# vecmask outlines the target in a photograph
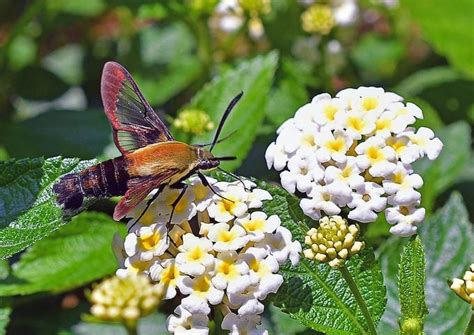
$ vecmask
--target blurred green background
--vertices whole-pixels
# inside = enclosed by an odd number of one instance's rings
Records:
[[[107,60],[116,60],[128,69],[150,103],[170,126],[176,138],[194,143],[203,142],[212,136],[216,122],[231,98],[244,89],[245,98],[226,126],[225,133],[238,129],[232,139],[218,146],[222,153],[239,156],[239,162],[228,166],[241,174],[276,181],[277,175],[267,171],[264,156],[265,149],[274,138],[279,125],[316,94],[326,92],[333,94],[346,87],[379,86],[399,94],[423,108],[425,118],[418,123],[432,128],[445,141],[445,151],[434,168],[423,161],[417,168],[428,173],[428,180],[444,179],[439,185],[427,184],[423,191],[424,204],[430,212],[444,203],[453,190],[461,191],[472,222],[474,215],[473,197],[474,179],[471,132],[474,119],[474,1],[461,0],[454,3],[443,1],[399,1],[394,0],[336,1],[247,0],[235,1],[200,0],[162,1],[89,0],[79,1],[46,0],[40,1],[16,1],[0,0],[0,159],[51,156],[105,159],[119,155],[113,144],[110,127],[102,110],[99,85],[102,67]],[[80,314],[88,309],[81,288],[58,295],[36,295],[32,298],[15,298],[16,306],[9,328],[10,334],[71,334],[104,333],[105,330],[92,330],[80,323]],[[183,127],[184,111],[199,111],[208,127]],[[383,244],[388,231],[385,223],[367,232],[374,245]],[[112,207],[102,203],[100,210],[110,212]]]

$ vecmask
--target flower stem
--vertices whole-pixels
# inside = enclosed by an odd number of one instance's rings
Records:
[[[464,335],[470,335],[474,334],[474,307],[472,310],[471,317],[469,323],[466,328]]]
[[[123,323],[127,331],[127,334],[130,335],[136,335],[138,334],[137,329],[137,324],[139,324],[135,321],[136,322],[127,322]]]
[[[376,329],[374,323],[367,306],[358,288],[356,283],[349,272],[345,266],[342,266],[338,268],[341,272],[342,276],[348,285],[358,304],[362,312],[367,323],[369,330],[368,328],[370,334],[376,335]]]

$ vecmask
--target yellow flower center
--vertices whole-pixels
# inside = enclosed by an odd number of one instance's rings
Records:
[[[327,141],[326,146],[326,148],[332,152],[344,152],[345,150],[345,142],[343,138],[341,137],[331,140]]]
[[[398,172],[394,174],[393,178],[393,182],[397,183],[398,184],[402,184],[404,180],[405,175],[401,172]]]
[[[387,144],[391,147],[399,154],[403,152],[403,151],[406,147],[406,143],[402,140],[396,140],[392,138],[391,138],[387,140]]]
[[[376,130],[382,130],[389,129],[391,125],[392,121],[388,119],[380,119],[376,121]]]
[[[375,97],[364,97],[362,103],[362,109],[365,111],[369,111],[374,109],[377,108],[379,103],[377,98]]]
[[[341,175],[342,179],[346,179],[352,175],[352,168],[350,166],[346,166],[342,171]]]
[[[347,123],[348,127],[349,127],[359,132],[364,128],[364,122],[362,119],[355,116],[350,116],[349,118],[348,116]]]
[[[150,250],[154,248],[159,242],[161,238],[161,234],[157,231],[153,233],[142,234],[144,235],[139,236],[138,241],[140,248],[146,250]]]
[[[226,276],[228,278],[234,278],[238,276],[239,274],[235,265],[232,260],[221,261],[217,268],[217,272],[222,274]]]
[[[226,198],[228,199],[221,199],[218,203],[218,207],[220,212],[223,213],[232,213],[235,208],[238,204],[239,203],[238,200],[234,197],[226,195]]]
[[[233,241],[236,237],[237,236],[235,232],[222,229],[218,234],[217,239],[218,242],[222,242],[227,243]]]
[[[193,286],[193,290],[199,295],[204,296],[209,290],[211,286],[211,282],[209,276],[206,275],[202,275],[204,276],[197,277],[194,282]]]
[[[133,262],[129,268],[133,273],[138,273],[143,271],[149,268],[150,266],[150,262],[148,261],[135,261],[137,262]]]
[[[385,159],[385,157],[382,150],[380,148],[372,146],[373,147],[369,147],[367,151],[367,155],[370,161],[374,163],[377,162],[379,162]]]
[[[174,286],[176,282],[176,278],[180,277],[179,276],[179,269],[173,264],[171,264],[171,265],[164,269],[161,274],[160,282],[164,283],[165,285],[169,285]]]
[[[188,260],[193,261],[197,261],[201,259],[202,259],[205,254],[205,253],[201,247],[197,246],[187,252],[189,253],[187,255]]]
[[[337,111],[337,109],[335,106],[331,105],[326,105],[323,111],[323,112],[325,116],[328,120],[332,121],[335,119],[335,115]]]
[[[300,141],[302,146],[307,147],[312,147],[316,144],[314,136],[310,134],[306,134],[302,136],[301,141]]]
[[[253,219],[245,222],[243,225],[247,232],[250,232],[263,231],[263,230],[265,226],[265,220],[261,219]]]
[[[253,259],[250,263],[249,265],[250,269],[257,273],[260,276],[258,277],[263,277],[267,274],[271,272],[269,269],[268,265],[265,264],[261,262],[256,259]]]

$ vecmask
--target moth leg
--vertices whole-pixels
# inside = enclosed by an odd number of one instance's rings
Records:
[[[130,232],[134,225],[138,223],[138,222],[143,216],[149,208],[152,203],[153,203],[162,192],[165,186],[166,185],[161,185],[156,193],[148,200],[146,205],[144,209],[140,215],[130,227],[128,230],[128,232]]]
[[[201,172],[197,172],[197,174],[204,186],[208,187],[214,194],[227,201],[233,202],[235,202],[225,197],[220,194],[212,187],[207,179]]]
[[[172,218],[174,214],[175,209],[177,205],[180,201],[184,195],[188,187],[188,185],[184,183],[181,184],[182,189],[178,196],[173,202],[171,206],[172,206],[172,209],[167,225],[168,232],[171,225]]]
[[[240,182],[243,186],[246,191],[248,191],[249,190],[241,178],[235,174],[231,172],[225,170],[219,167],[217,167],[218,170],[231,177]]]

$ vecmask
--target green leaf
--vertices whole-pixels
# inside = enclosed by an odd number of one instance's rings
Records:
[[[418,95],[425,90],[432,87],[438,86],[442,84],[447,83],[461,79],[461,75],[457,72],[452,69],[451,67],[435,67],[427,69],[420,70],[411,75],[407,77],[398,84],[394,90],[398,94],[402,96],[414,96]]]
[[[61,12],[74,15],[81,16],[95,16],[101,13],[107,6],[105,0],[89,0],[84,2],[70,1],[46,0],[46,7],[49,12]]]
[[[367,325],[360,309],[348,286],[339,271],[332,269],[328,264],[318,264],[303,258],[297,266],[284,265],[280,271],[284,278],[284,282],[277,294],[272,299],[273,303],[301,323],[316,330],[332,334],[352,334],[366,332]],[[368,248],[346,262],[347,268],[354,279],[376,325],[384,311],[386,300],[382,274],[376,261],[372,250]],[[299,199],[276,187],[270,187],[265,183],[260,183],[260,187],[267,189],[272,194],[273,199],[264,203],[263,210],[270,215],[278,214],[282,220],[282,224],[292,232],[293,238],[298,240],[304,245],[304,237],[312,221],[304,215],[299,206]]]
[[[444,144],[443,150],[438,158],[434,161],[430,161],[426,158],[419,161],[414,164],[414,168],[417,173],[421,174],[424,180],[424,184],[421,191],[423,204],[426,208],[430,212],[437,195],[446,190],[449,186],[453,184],[458,176],[463,170],[470,156],[470,145],[471,141],[470,128],[465,122],[458,122],[439,130],[437,134]]]
[[[227,71],[222,75],[217,77],[204,87],[192,100],[189,107],[203,110],[210,115],[213,122],[217,125],[226,108],[232,99],[243,90],[244,94],[229,117],[224,128],[222,135],[228,134],[232,131],[238,130],[232,138],[217,145],[214,152],[216,156],[223,155],[236,155],[238,160],[222,163],[223,167],[227,169],[234,169],[238,167],[250,149],[258,131],[266,111],[268,97],[278,58],[274,51],[264,56],[258,56],[251,60],[242,63],[236,69]],[[193,139],[193,143],[209,143],[214,135],[213,132]]]
[[[133,75],[140,88],[150,104],[155,105],[162,104],[188,86],[197,78],[200,73],[200,67],[199,62],[194,56],[182,56],[175,62],[170,63],[164,70],[157,71],[153,70],[149,71],[146,75],[140,74]]]
[[[424,318],[429,313],[425,302],[425,257],[422,243],[419,237],[417,236],[407,243],[403,249],[400,261],[398,275],[398,284],[402,318],[399,320],[402,327],[402,334],[414,334],[409,332],[405,332],[405,328],[407,324],[414,324],[419,325],[419,331],[422,331],[423,327]]]
[[[64,159],[60,157],[45,159],[39,158],[4,161],[0,163],[0,260],[11,256],[50,234],[64,224],[62,209],[57,204],[52,189],[53,184],[61,175],[74,171],[78,171],[93,164],[94,160],[81,162],[77,159]]]
[[[113,221],[109,216],[99,213],[85,212],[73,218],[70,223],[34,245],[21,255],[20,260],[13,265],[11,275],[0,282],[0,296],[23,295],[47,291],[59,292],[78,287],[110,274],[116,270],[117,263],[112,250],[112,243],[113,235],[117,232],[126,233],[126,227]]]
[[[15,93],[23,98],[31,100],[51,100],[60,96],[66,92],[70,87],[58,77],[52,73],[39,66],[29,66],[16,73],[15,78],[12,83]]]
[[[418,119],[415,124],[415,128],[427,127],[435,131],[439,130],[444,126],[443,122],[435,109],[428,103],[422,99],[418,98],[411,98],[406,100],[415,104],[422,109],[423,113],[423,119]]]
[[[455,7],[451,3],[443,0],[427,1],[419,1],[403,0],[400,5],[402,9],[405,9],[414,20],[420,25],[424,38],[433,45],[437,52],[447,57],[454,66],[468,74],[474,77],[474,65],[472,61],[474,54],[474,49],[468,46],[474,45],[474,36],[472,33],[472,18],[474,15],[474,7],[470,0],[461,0],[457,1]]]
[[[292,334],[296,335],[308,328],[306,327],[296,320],[292,318],[287,314],[283,312],[272,304],[268,305],[270,315],[270,319],[275,328],[275,334],[285,334],[289,335]]]
[[[6,125],[1,136],[2,141],[9,152],[14,153],[16,158],[29,157],[35,157],[43,155],[48,156],[54,156],[61,155],[86,159],[90,159],[101,155],[106,147],[111,144],[112,140],[110,126],[104,113],[98,109],[91,109],[89,110],[76,111],[70,110],[55,110],[44,112],[37,116],[18,122],[13,122]]]
[[[67,83],[71,85],[77,85],[81,83],[83,76],[83,68],[84,54],[85,52],[82,46],[78,44],[68,44],[63,47],[56,49],[43,58],[42,61],[43,66],[51,72],[55,74]]]
[[[134,76],[147,99],[153,105],[158,105],[164,103],[190,85],[196,80],[201,72],[200,63],[194,52],[195,42],[192,34],[183,23],[177,23],[169,26],[162,27],[152,26],[146,28],[140,32],[141,58],[147,68],[134,74]]]
[[[90,323],[82,322],[72,327],[73,335],[128,335],[126,330],[121,324],[107,323]],[[139,320],[137,331],[138,335],[164,335],[169,334],[166,328],[166,316],[160,313],[156,313]]]
[[[371,33],[364,35],[360,41],[356,45],[352,52],[352,57],[354,61],[360,69],[363,77],[367,80],[376,81],[382,78],[387,78],[393,75],[396,69],[398,62],[403,55],[404,51],[404,45],[400,40],[383,38]]]
[[[420,226],[419,234],[424,246],[426,261],[426,301],[429,313],[425,321],[424,329],[426,333],[431,335],[446,334],[461,334],[468,322],[470,307],[460,299],[451,291],[446,283],[446,279],[462,275],[472,260],[472,256],[474,252],[474,236],[471,223],[469,222],[467,213],[460,195],[454,192],[446,205]],[[397,288],[396,277],[401,254],[407,239],[393,237],[386,242],[380,250],[380,261],[386,284],[388,301],[386,310],[378,329],[380,334],[397,334],[398,322],[400,314],[400,306],[397,294]]]
[[[299,108],[308,102],[308,96],[305,87],[294,80],[289,79],[281,81],[277,88],[274,89],[271,93],[267,108],[267,118],[273,126],[272,130],[278,128],[283,122],[292,117]]]
[[[7,326],[10,320],[10,318],[9,317],[11,312],[11,308],[7,307],[1,307],[0,310],[0,335],[5,335]]]

